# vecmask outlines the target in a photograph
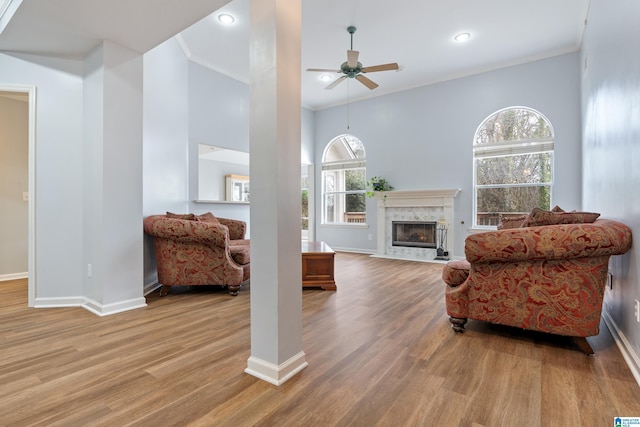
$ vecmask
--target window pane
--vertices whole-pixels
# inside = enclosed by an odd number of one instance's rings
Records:
[[[520,213],[525,214],[530,212],[535,206],[546,210],[550,209],[550,186],[532,186],[530,187],[490,188],[477,188],[477,213],[479,219],[483,215],[494,213]],[[479,220],[478,224],[482,224]]]
[[[553,136],[550,124],[537,112],[527,109],[520,109],[515,108],[500,111],[488,118],[477,132],[474,141],[475,144],[483,144],[507,141],[511,141],[526,140],[538,138],[549,138]]]
[[[324,184],[324,188],[325,192],[332,192],[336,191],[335,186],[335,172],[331,172],[323,171]]]
[[[551,153],[540,153],[510,156],[489,158],[476,159],[477,185],[515,184],[532,183],[551,183]]]
[[[474,138],[475,178],[474,187],[476,203],[474,215],[477,225],[497,225],[500,219],[505,216],[529,213],[535,207],[549,209],[553,179],[552,171],[554,143],[552,126],[540,112],[524,107],[501,110],[488,117],[479,127]]]
[[[302,230],[308,230],[309,205],[308,202],[308,190],[304,189],[303,189],[301,193],[302,215]]]
[[[301,164],[301,230],[308,230],[309,226],[309,188],[309,165]]]
[[[365,157],[365,153],[364,146],[360,140],[352,136],[345,136],[345,140],[346,142],[349,146],[351,150],[351,151],[356,158],[363,158]]]
[[[363,143],[358,139],[349,135],[345,135],[333,141],[327,150],[323,158],[323,162],[332,162],[340,160],[348,160],[365,159],[365,152]]]
[[[333,194],[325,194],[324,201],[324,218],[325,222],[331,223],[336,222],[335,213],[336,196]]]
[[[357,213],[364,213],[366,209],[365,194],[347,194],[345,196],[346,212]]]
[[[323,154],[322,175],[322,202],[323,222],[336,224],[353,223],[365,223],[366,164],[364,144],[353,135],[342,135],[332,140]]]
[[[354,191],[365,190],[366,184],[365,168],[359,168],[357,169],[349,169],[345,170],[345,191]]]

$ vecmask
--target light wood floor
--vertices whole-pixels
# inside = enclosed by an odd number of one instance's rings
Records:
[[[309,366],[282,386],[273,386],[244,373],[249,352],[249,289],[243,289],[236,298],[214,288],[179,289],[162,298],[150,294],[146,308],[101,318],[81,308],[27,309],[26,281],[0,282],[0,426],[248,426],[506,426],[612,426],[614,416],[640,416],[640,390],[604,325],[598,337],[588,339],[597,354],[591,357],[582,354],[569,339],[469,321],[465,334],[453,334],[444,311],[442,265],[370,258],[364,255],[337,253],[336,258],[337,291],[307,290],[303,291],[303,344]]]

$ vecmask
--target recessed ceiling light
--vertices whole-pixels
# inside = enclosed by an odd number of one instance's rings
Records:
[[[219,15],[218,16],[218,20],[222,23],[226,25],[230,25],[234,23],[235,22],[235,18],[232,15],[228,14],[221,14]]]
[[[454,40],[458,42],[463,42],[469,40],[471,36],[471,34],[467,32],[463,33],[460,33],[455,36],[454,35]]]
[[[332,76],[327,74],[322,74],[324,75],[320,75],[319,79],[324,82],[328,82],[328,81],[332,80]]]

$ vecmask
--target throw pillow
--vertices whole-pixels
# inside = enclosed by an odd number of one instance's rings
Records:
[[[190,220],[194,220],[196,219],[194,214],[193,213],[185,214],[177,214],[169,212],[166,212],[166,217],[168,218],[177,219]]]
[[[501,221],[497,227],[498,230],[503,229],[519,228],[526,219],[528,215],[522,215],[515,217],[503,217]]]
[[[219,220],[210,212],[207,212],[207,213],[196,216],[196,220],[198,221],[207,222],[215,224],[220,224]]]
[[[599,213],[583,212],[558,212],[546,211],[535,207],[522,225],[522,227],[528,227],[548,225],[567,224],[572,224],[593,223],[600,215]]]
[[[557,205],[555,206],[551,209],[551,212],[566,212]]]

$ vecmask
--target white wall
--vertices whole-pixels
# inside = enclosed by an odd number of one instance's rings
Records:
[[[308,164],[314,164],[314,149],[315,127],[315,112],[303,108],[301,116],[302,127],[301,130],[301,163]]]
[[[637,22],[640,15],[640,3],[634,0],[609,0],[605,1],[592,1],[581,56],[582,65],[587,67],[582,72],[583,157],[583,177],[584,209],[599,212],[605,217],[619,220],[631,227],[635,237],[631,251],[628,255],[613,257],[610,263],[610,270],[613,274],[613,289],[605,294],[605,308],[622,340],[626,343],[628,352],[635,355],[636,378],[640,383],[640,323],[635,321],[633,301],[640,300],[640,240],[640,200],[638,196],[640,185],[640,72],[640,27]]]
[[[453,256],[463,256],[464,239],[472,222],[472,146],[474,133],[484,119],[497,110],[511,106],[527,106],[542,112],[553,124],[555,132],[555,183],[552,203],[572,210],[581,206],[580,118],[579,53],[573,53],[388,95],[350,104],[350,130],[347,129],[347,106],[341,106],[315,112],[315,152],[317,192],[316,199],[318,214],[321,206],[320,182],[321,172],[320,166],[324,147],[337,135],[350,132],[364,142],[367,155],[367,176],[383,176],[398,190],[461,188],[456,198],[454,223],[456,240],[453,250]],[[369,228],[351,228],[322,226],[318,215],[316,238],[336,247],[375,252],[376,242],[375,200],[367,199],[367,221]],[[374,236],[368,241],[368,233]]]
[[[141,86],[141,71],[130,54],[114,46],[105,55],[109,76],[104,76],[97,66],[100,61],[94,57],[88,58],[86,88],[83,79],[85,61],[16,54],[0,54],[0,83],[36,87],[35,194],[31,194],[31,202],[35,204],[35,258],[36,292],[34,304],[38,306],[82,305],[89,299],[104,307],[117,305],[123,301],[131,301],[129,308],[141,304],[141,267],[142,261],[141,202],[141,102],[136,102],[136,76]],[[86,262],[95,262],[101,283],[95,288],[87,278]],[[110,82],[112,91],[103,97],[99,91],[102,77]],[[109,109],[118,102],[124,102],[124,107]],[[98,141],[101,131],[104,141]],[[86,105],[88,114],[83,113]]]
[[[2,219],[0,223],[0,278],[26,274],[28,269],[28,202],[23,200],[23,192],[28,192],[28,104],[26,95],[22,101],[5,97],[0,94],[0,208]]]
[[[189,208],[188,127],[188,62],[174,38],[173,38],[144,54],[143,131],[143,216],[162,214],[168,211],[179,213],[187,212]],[[144,235],[144,283],[147,288],[157,280],[157,276],[152,237]]]
[[[249,85],[220,74],[195,63],[189,63],[189,188],[190,212],[201,213],[210,211],[218,216],[243,220],[248,224],[248,237],[250,235],[249,205],[213,203],[194,203],[198,198],[198,144],[205,144],[249,152]],[[301,129],[301,162],[312,163],[314,150],[313,129],[314,113],[302,108]],[[299,168],[299,164],[291,166]]]
[[[36,252],[37,299],[81,295],[83,271],[82,264],[83,179],[82,98],[82,61],[33,55],[0,53],[0,84],[36,86],[36,136],[35,161],[37,166],[35,181],[36,194],[30,196],[35,204]]]
[[[231,173],[227,171],[223,171],[221,162],[213,160],[200,158],[198,162],[198,195],[197,199],[215,201],[225,200],[226,185],[225,180],[225,174]]]
[[[198,64],[189,62],[189,137],[192,148],[198,144],[206,144],[249,152],[249,86],[244,83],[220,74]]]
[[[249,151],[249,85],[213,71],[196,63],[189,63],[189,187],[190,211],[196,213],[211,212],[217,216],[242,220],[248,223],[248,236],[250,236],[250,205],[215,203],[194,203],[193,201],[199,199],[198,190],[198,144],[212,145],[247,152]]]
[[[87,308],[96,310],[100,315],[144,305],[142,281],[142,250],[143,246],[142,215],[142,80],[142,55],[110,41],[103,41],[85,59],[84,112],[84,208],[84,261],[82,265],[86,270],[83,296],[87,301]],[[90,273],[88,265],[92,266]]]
[[[235,175],[240,175],[249,176],[249,164],[242,165],[242,164],[199,158],[197,171],[198,175],[198,200],[221,201],[226,200],[226,176],[230,174]]]
[[[249,225],[247,237],[250,236],[249,205],[214,203],[198,203],[198,144],[202,143],[249,152],[249,89],[248,85],[188,61],[174,39],[170,39],[144,55],[144,115],[143,148],[143,215],[163,214],[167,211],[203,213],[210,211],[218,216],[243,220]],[[302,109],[302,156],[310,162],[313,157],[313,112]],[[157,279],[152,239],[145,235],[144,256],[144,287],[149,288]]]
[[[88,270],[83,274],[84,286],[83,294],[95,301],[102,301],[102,273],[105,265],[97,261],[104,258],[104,251],[99,238],[102,226],[103,210],[103,199],[102,194],[103,174],[102,155],[103,135],[104,95],[103,91],[104,73],[102,56],[104,52],[101,45],[86,56],[84,62],[83,90],[84,150],[83,154],[84,174],[83,181],[84,189],[83,200],[87,200],[83,205],[83,254],[82,267],[92,264],[92,277],[88,277]]]

